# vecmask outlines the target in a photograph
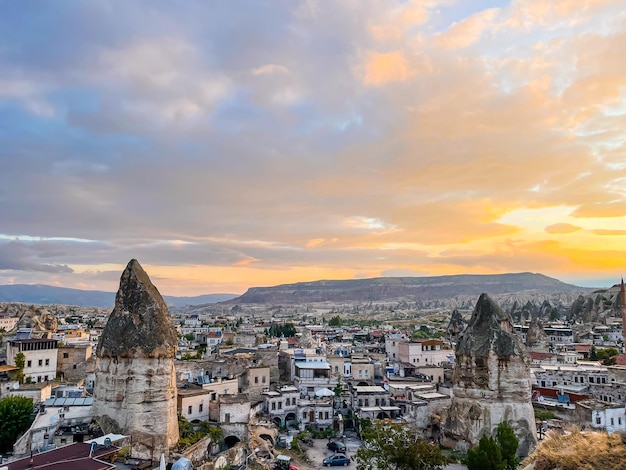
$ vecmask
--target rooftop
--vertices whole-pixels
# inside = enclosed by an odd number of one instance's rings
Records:
[[[52,470],[107,470],[116,468],[114,465],[97,459],[106,457],[116,452],[120,449],[114,446],[108,447],[99,447],[93,452],[92,457],[89,457],[90,451],[90,445],[86,443],[75,443],[69,445],[21,459],[6,464],[8,470],[35,470],[39,469]]]

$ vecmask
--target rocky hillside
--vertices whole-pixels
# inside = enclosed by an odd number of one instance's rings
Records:
[[[115,299],[115,293],[102,291],[73,289],[44,285],[23,285],[0,285],[0,302],[19,302],[31,304],[46,305],[58,304],[85,307],[113,308]],[[208,294],[200,296],[188,297],[162,296],[169,307],[181,307],[188,305],[196,305],[220,302],[236,297],[236,294]]]
[[[513,273],[496,275],[455,275],[428,277],[391,277],[350,280],[329,280],[288,284],[271,287],[257,287],[251,288],[241,296],[224,303],[227,304],[267,304],[282,305],[327,302],[416,302],[424,306],[437,302],[443,307],[462,304],[465,299],[473,303],[480,294],[484,293],[501,298],[507,298],[508,303],[528,301],[529,296],[533,298],[542,297],[546,299],[556,296],[564,303],[571,303],[578,295],[587,293],[592,290],[568,284],[541,274],[527,273]],[[445,301],[454,298],[453,302]]]

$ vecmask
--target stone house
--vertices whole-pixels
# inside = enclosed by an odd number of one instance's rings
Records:
[[[210,403],[210,420],[224,424],[241,424],[248,423],[251,410],[251,404],[247,394],[238,394],[236,395],[220,395],[216,401]]]
[[[410,341],[400,341],[398,349],[398,358],[400,362],[409,364],[415,367],[439,365],[450,361],[449,355],[454,354],[451,349],[445,349],[445,344],[442,340],[436,339],[418,339]]]
[[[400,408],[391,404],[389,392],[382,387],[378,386],[350,386],[350,394],[352,409],[359,417],[364,418],[378,419],[387,418],[396,418],[400,413]]]
[[[261,392],[268,389],[270,382],[270,367],[251,367],[247,369],[245,376],[245,382],[242,387],[245,392],[256,396],[260,396]]]
[[[57,373],[61,379],[78,380],[85,378],[87,371],[88,360],[93,356],[93,345],[89,342],[76,342],[66,344],[59,347],[57,351]]]
[[[350,377],[354,383],[361,385],[373,385],[374,381],[374,364],[369,357],[361,355],[353,355],[351,358],[351,365],[350,369],[351,371]]]
[[[298,406],[300,399],[300,392],[295,386],[286,386],[277,391],[266,391],[262,393],[263,403],[263,411],[270,416],[273,421],[280,426],[282,426],[289,422],[293,422],[298,420]]]
[[[298,416],[300,420],[300,429],[303,430],[308,426],[313,426],[318,429],[327,429],[333,426],[333,398],[327,398],[305,399],[300,399],[298,410]]]
[[[57,350],[58,344],[56,340],[47,338],[39,339],[32,339],[14,339],[8,341],[7,350],[7,363],[10,365],[15,365],[15,357],[19,352],[23,353],[25,357],[24,374],[24,380],[30,379],[34,382],[38,382],[55,380],[57,372],[57,363],[58,359]]]
[[[190,422],[194,422],[207,421],[209,418],[209,413],[210,391],[197,386],[193,387],[187,385],[187,387],[178,387],[177,394],[177,412]]]

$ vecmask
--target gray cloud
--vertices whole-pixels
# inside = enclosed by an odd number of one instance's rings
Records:
[[[0,270],[25,271],[32,271],[48,273],[72,273],[73,269],[64,264],[57,264],[36,262],[42,258],[58,256],[60,253],[47,253],[45,246],[34,249],[30,245],[15,241],[5,243],[0,243]]]

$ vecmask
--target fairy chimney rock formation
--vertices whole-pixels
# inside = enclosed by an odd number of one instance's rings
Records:
[[[456,346],[456,358],[453,376],[453,396],[446,423],[447,434],[459,440],[467,441],[472,445],[477,445],[483,434],[494,435],[499,423],[507,420],[514,430],[519,440],[518,455],[525,456],[536,443],[536,435],[534,415],[531,400],[530,356],[520,337],[513,332],[513,324],[510,317],[486,294],[481,294],[467,327]]]
[[[105,432],[121,433],[131,436],[133,458],[157,459],[161,451],[165,452],[179,440],[179,434],[176,407],[177,396],[174,360],[178,342],[177,334],[167,307],[160,294],[137,260],[131,260],[122,274],[114,308],[103,332],[96,350],[97,361],[94,391],[94,414]]]
[[[459,340],[461,335],[465,329],[466,323],[458,309],[454,309],[451,315],[450,321],[446,331],[448,340],[453,343],[455,343]]]
[[[542,324],[537,317],[533,317],[530,323],[526,336],[526,346],[530,349],[537,351],[548,351],[549,342],[548,338],[543,328]]]

